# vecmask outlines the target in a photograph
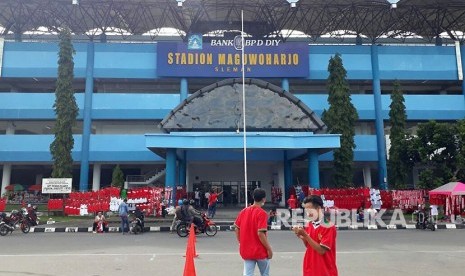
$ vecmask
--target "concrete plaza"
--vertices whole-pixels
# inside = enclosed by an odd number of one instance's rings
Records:
[[[184,263],[184,255],[187,239],[180,238],[176,235],[165,233],[146,233],[142,235],[123,235],[115,233],[101,234],[79,233],[33,233],[25,235],[18,231],[10,235],[0,238],[1,247],[0,256],[1,262],[0,275],[35,275],[39,276],[70,275],[82,276],[151,275],[182,275]],[[340,275],[344,276],[359,275],[407,275],[411,276],[438,275],[463,275],[465,253],[464,231],[460,230],[438,230],[434,232],[418,230],[399,230],[353,231],[338,231],[337,252],[337,259]],[[237,243],[233,232],[220,232],[213,238],[202,236],[197,237],[197,251],[201,256],[195,260],[198,276],[231,275],[242,275],[242,262],[237,252]],[[271,274],[280,276],[301,275],[301,269],[304,247],[289,231],[270,231],[269,238],[275,252],[272,262]]]

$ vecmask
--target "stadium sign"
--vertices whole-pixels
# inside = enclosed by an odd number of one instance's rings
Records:
[[[45,194],[67,194],[71,193],[72,187],[72,178],[44,178],[42,181],[42,193]]]
[[[167,42],[161,42],[157,43],[157,75],[160,77],[242,77],[242,55],[240,50],[242,46],[241,40],[235,39],[233,40],[214,40],[209,44],[205,44],[199,49],[193,49],[185,43]],[[282,43],[278,40],[245,40],[244,66],[246,77],[307,77],[309,70],[308,47],[306,43]]]

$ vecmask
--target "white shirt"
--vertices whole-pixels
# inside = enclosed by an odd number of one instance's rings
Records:
[[[199,191],[195,191],[195,199],[200,199],[200,195]]]
[[[431,215],[436,216],[438,215],[438,206],[436,205],[432,205],[430,206],[431,208]]]
[[[210,195],[210,193],[208,192],[206,193],[205,194],[205,198],[208,199],[209,199]]]

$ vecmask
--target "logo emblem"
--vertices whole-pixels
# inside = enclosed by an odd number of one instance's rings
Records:
[[[188,38],[188,49],[191,50],[200,50],[202,49],[203,39],[201,34],[190,34]]]
[[[238,35],[234,37],[234,42],[233,40],[234,48],[237,50],[242,50],[243,45],[242,44],[242,39],[241,35]]]

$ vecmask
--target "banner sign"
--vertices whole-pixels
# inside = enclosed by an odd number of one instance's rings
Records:
[[[166,42],[161,42],[157,43],[157,75],[161,77],[242,77],[242,52],[241,54],[242,42],[239,36],[234,39],[229,40],[225,39],[212,39],[209,43],[203,42],[198,38],[193,37],[188,43]],[[244,65],[246,77],[308,77],[309,71],[309,60],[308,45],[305,43],[283,43],[280,39],[272,40],[245,40],[245,46]]]
[[[42,181],[42,193],[45,194],[62,194],[71,193],[72,187],[72,178],[44,178]]]

